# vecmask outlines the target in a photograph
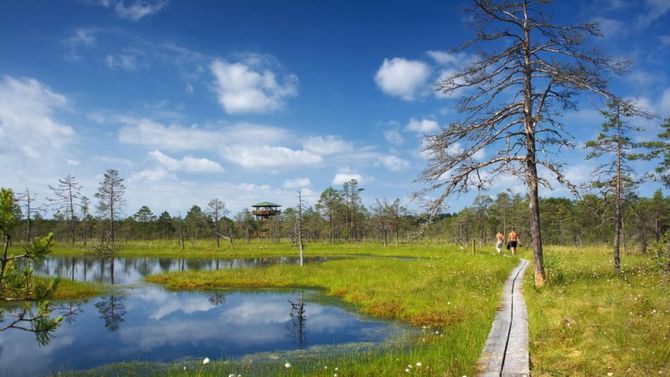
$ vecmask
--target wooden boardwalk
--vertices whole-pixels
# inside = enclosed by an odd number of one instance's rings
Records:
[[[500,376],[510,377],[515,376],[530,376],[528,344],[528,321],[526,304],[521,291],[523,276],[529,264],[527,260],[523,259],[510,275],[505,284],[501,307],[497,313],[478,363],[479,375],[487,377]]]

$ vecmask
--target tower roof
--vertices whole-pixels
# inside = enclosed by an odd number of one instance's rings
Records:
[[[252,205],[251,207],[281,207],[281,205],[266,201],[258,203]]]

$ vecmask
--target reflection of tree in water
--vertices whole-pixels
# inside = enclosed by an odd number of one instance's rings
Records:
[[[159,258],[158,263],[161,269],[161,272],[166,272],[170,271],[173,263],[173,259],[171,258]]]
[[[198,271],[202,270],[204,266],[209,262],[201,259],[197,259],[191,258],[186,261],[186,264],[190,271],[191,270]]]
[[[147,276],[150,272],[152,268],[153,263],[149,262],[145,256],[141,261],[137,261],[136,263],[138,263],[137,270],[142,277]]]
[[[295,303],[289,300],[291,306],[290,315],[291,319],[288,325],[288,329],[290,334],[294,336],[300,348],[303,348],[305,344],[305,335],[306,317],[305,312],[304,295],[302,291],[297,303]]]
[[[209,296],[208,300],[211,304],[216,306],[220,305],[225,302],[225,295],[222,293],[216,293]]]
[[[58,311],[60,315],[67,323],[72,323],[77,319],[75,318],[84,311],[81,308],[82,303],[72,302],[68,302],[59,307]]]
[[[105,327],[110,331],[115,331],[119,329],[121,323],[124,322],[124,317],[126,313],[125,306],[122,302],[126,299],[122,296],[107,296],[109,297],[104,297],[98,302],[95,305],[100,314],[100,318],[104,319]]]

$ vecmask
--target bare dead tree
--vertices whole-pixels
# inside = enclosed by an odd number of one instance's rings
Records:
[[[304,265],[304,258],[303,232],[303,209],[304,205],[302,197],[301,189],[298,189],[298,206],[297,210],[298,214],[296,223],[297,231],[298,244],[300,252],[300,266]]]
[[[209,210],[209,214],[211,217],[213,222],[214,232],[217,248],[221,247],[220,246],[220,239],[222,235],[220,224],[221,220],[226,214],[230,212],[226,207],[224,202],[216,198],[211,200],[208,204]]]
[[[54,197],[48,199],[52,204],[54,206],[63,213],[68,221],[69,227],[68,225],[72,245],[74,245],[76,239],[75,232],[75,220],[76,218],[75,207],[79,205],[76,201],[80,199],[82,186],[79,184],[74,176],[69,174],[65,177],[58,180],[58,184],[55,186],[48,185],[51,190],[52,190]]]
[[[32,229],[34,214],[45,211],[42,207],[34,205],[37,198],[37,194],[31,192],[28,187],[24,192],[16,195],[16,201],[19,203],[26,220],[26,242],[30,242],[32,238]]]
[[[564,148],[573,148],[571,138],[560,121],[561,112],[577,108],[573,98],[581,92],[589,92],[612,98],[603,75],[607,71],[621,73],[628,66],[627,62],[613,60],[596,49],[585,47],[586,38],[600,35],[598,24],[594,22],[575,25],[560,25],[552,23],[544,11],[551,1],[540,0],[494,1],[486,0],[473,0],[472,7],[466,11],[471,15],[475,36],[458,50],[466,52],[476,48],[485,48],[487,52],[477,51],[474,59],[459,71],[441,80],[435,89],[449,96],[460,96],[457,110],[463,115],[461,121],[450,124],[438,134],[427,137],[424,151],[430,154],[430,165],[418,179],[430,184],[421,195],[440,190],[429,209],[433,212],[450,194],[485,188],[502,173],[524,178],[529,196],[530,226],[534,263],[535,285],[539,287],[545,284],[539,205],[538,184],[549,184],[538,175],[538,167],[544,168],[562,184],[574,189],[562,173],[562,166],[555,157]],[[487,148],[487,157],[480,157]]]

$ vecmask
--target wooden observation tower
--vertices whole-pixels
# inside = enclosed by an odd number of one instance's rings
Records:
[[[270,236],[271,231],[270,226],[270,220],[282,213],[280,209],[281,205],[269,202],[261,202],[250,206],[253,208],[252,213],[259,222],[260,226],[260,237],[266,238]]]

